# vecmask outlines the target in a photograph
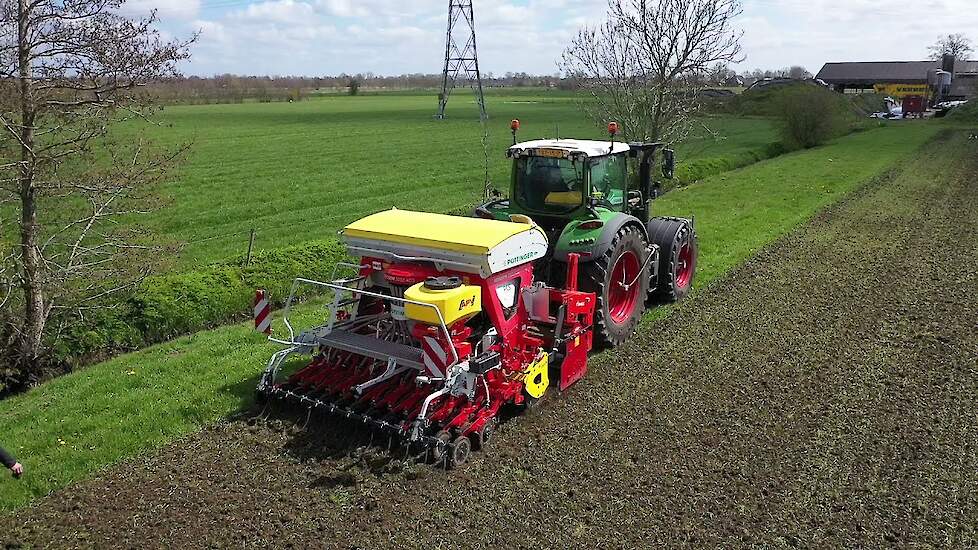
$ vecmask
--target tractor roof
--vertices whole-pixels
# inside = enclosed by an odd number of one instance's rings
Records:
[[[531,155],[536,156],[553,156],[539,151],[551,151],[557,150],[564,151],[569,155],[583,155],[590,158],[599,157],[626,152],[630,150],[630,145],[616,140],[612,146],[611,140],[604,140],[552,139],[543,139],[519,143],[509,148],[509,156]]]

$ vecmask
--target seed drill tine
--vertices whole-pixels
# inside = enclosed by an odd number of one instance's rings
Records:
[[[377,384],[390,379],[404,372],[410,368],[405,366],[398,367],[397,363],[395,358],[392,357],[388,359],[385,371],[378,376],[366,382],[360,384],[354,387],[354,392],[358,395],[362,395],[365,390]]]

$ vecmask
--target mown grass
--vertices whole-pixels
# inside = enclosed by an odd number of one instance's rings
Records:
[[[257,248],[272,249],[328,238],[345,225],[365,215],[390,207],[443,211],[479,200],[485,179],[485,154],[482,132],[472,94],[460,89],[452,99],[446,121],[433,118],[438,99],[432,95],[383,95],[355,97],[325,97],[294,103],[182,106],[167,107],[161,117],[165,124],[148,134],[165,145],[193,144],[180,169],[162,189],[166,206],[139,220],[155,233],[185,245],[181,265],[185,268],[245,253],[251,228],[257,229]],[[571,94],[493,90],[487,99],[490,114],[488,151],[491,180],[503,190],[508,186],[510,164],[503,154],[512,141],[508,121],[518,117],[523,123],[520,140],[554,136],[602,138],[607,136],[581,113],[578,101]],[[679,161],[745,155],[778,141],[772,121],[759,118],[714,117],[706,121],[716,136],[700,128],[679,150]]]
[[[19,481],[0,480],[0,509],[10,510],[122,459],[153,449],[250,404],[253,387],[273,348],[242,324],[200,333],[105,362],[55,380],[35,390],[0,402],[0,442],[18,455],[29,473]],[[816,211],[880,174],[919,147],[940,128],[933,125],[896,125],[851,135],[822,148],[794,153],[709,179],[667,195],[656,203],[657,214],[695,215],[701,248],[696,285],[705,286],[773,240],[811,217]]]

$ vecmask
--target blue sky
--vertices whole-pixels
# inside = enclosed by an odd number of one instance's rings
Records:
[[[240,74],[305,75],[369,72],[384,74],[439,71],[443,53],[447,5],[446,0],[129,0],[126,10],[134,14],[157,8],[164,34],[185,37],[198,29],[202,32],[191,62],[184,66],[185,73],[204,75],[228,72]],[[799,63],[815,73],[825,61],[923,59],[927,48],[941,33],[963,32],[978,42],[978,11],[973,0],[922,0],[911,4],[878,0],[744,0],[744,13],[736,23],[746,32],[742,42],[746,59],[738,68],[776,68]],[[580,25],[600,23],[606,6],[605,0],[475,0],[481,63],[484,72],[524,71],[538,74],[557,72],[556,59]]]

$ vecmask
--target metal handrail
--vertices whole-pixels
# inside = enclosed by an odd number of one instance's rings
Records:
[[[369,267],[368,265],[364,265],[347,262],[339,262],[333,266],[333,270],[331,276],[331,280],[335,282],[338,279],[336,273],[341,268],[349,268],[358,272],[362,271],[364,269]],[[354,278],[349,280],[355,280]]]
[[[307,344],[295,341],[295,331],[288,318],[296,291],[300,284],[306,284],[330,288],[334,293],[346,291],[352,293],[424,307],[434,310],[439,320],[439,327],[445,336],[447,341],[451,343],[451,335],[444,320],[442,313],[435,305],[383,294],[347,287],[333,283],[329,283],[302,278],[296,278],[293,284],[283,312],[283,320],[289,331],[289,340],[276,339],[270,336],[268,340],[285,346],[302,346]],[[446,370],[460,362],[454,346],[449,346],[454,361],[446,366]],[[335,305],[338,300],[334,300],[330,315],[331,319],[328,329],[331,333],[335,317]]]

